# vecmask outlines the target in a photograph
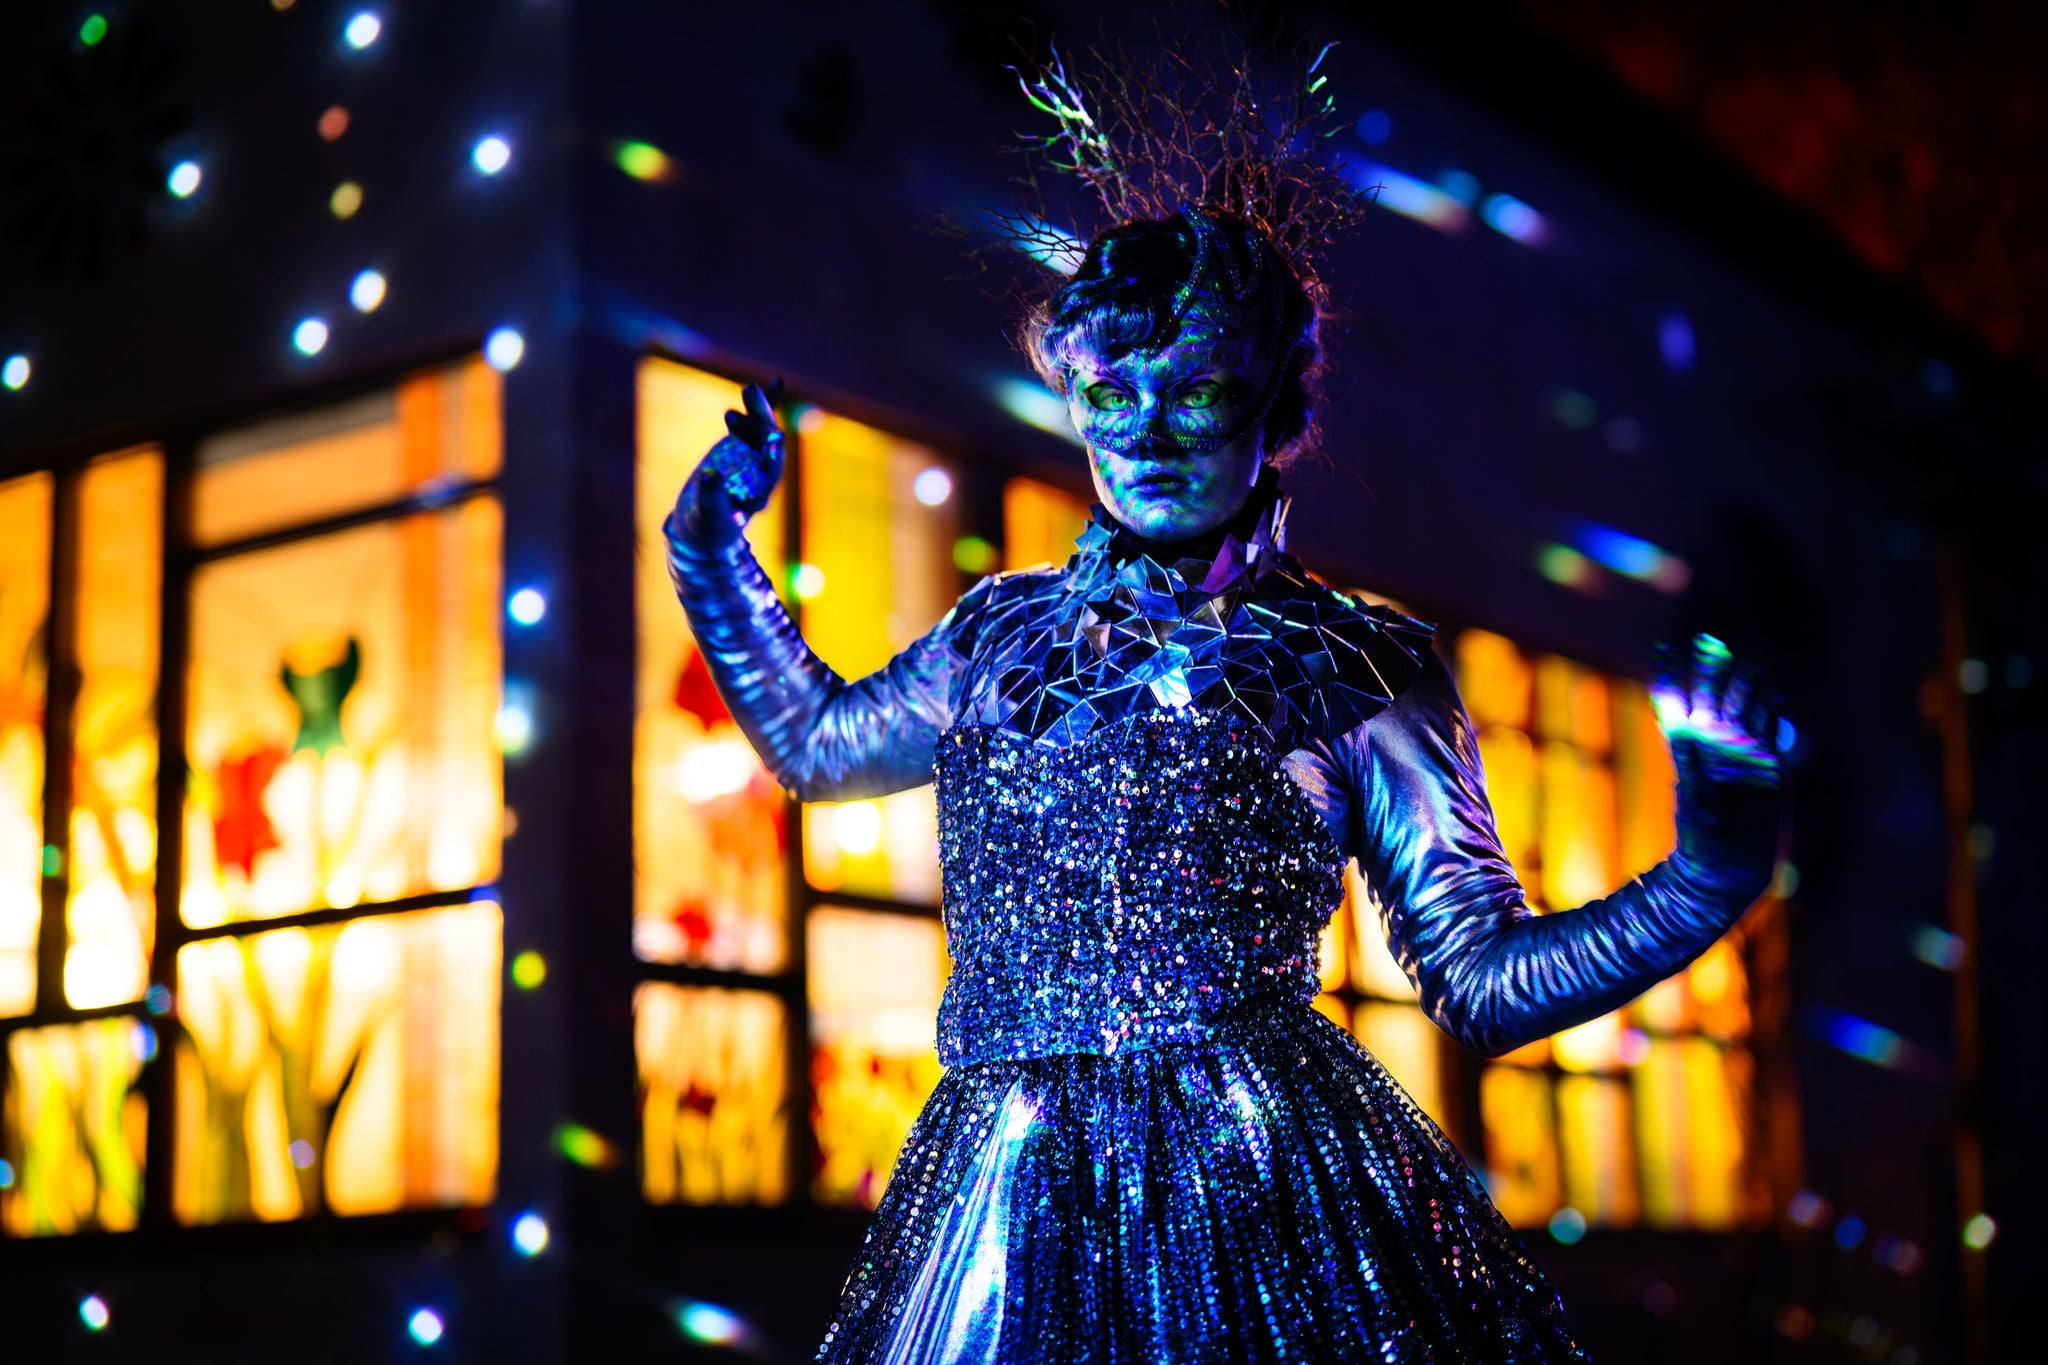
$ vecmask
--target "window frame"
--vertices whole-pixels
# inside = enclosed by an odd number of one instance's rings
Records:
[[[505,445],[501,436],[497,474],[433,479],[399,498],[200,546],[193,536],[192,515],[201,446],[212,436],[394,390],[410,378],[482,358],[479,337],[415,352],[398,361],[327,383],[301,386],[272,401],[217,407],[195,417],[83,441],[0,468],[0,482],[47,472],[53,479],[45,655],[43,827],[46,872],[42,880],[35,1005],[25,1014],[0,1018],[0,1097],[11,1083],[10,1043],[16,1032],[125,1017],[153,1029],[157,1045],[134,1083],[148,1105],[140,1215],[135,1229],[17,1237],[0,1233],[0,1264],[45,1257],[71,1246],[177,1243],[231,1247],[300,1244],[408,1245],[444,1229],[472,1232],[477,1205],[420,1207],[365,1214],[340,1214],[329,1208],[274,1223],[251,1219],[186,1225],[174,1211],[177,955],[188,944],[447,908],[487,899],[502,904],[503,861],[494,880],[471,886],[191,929],[182,918],[192,595],[195,576],[207,565],[356,528],[449,510],[481,498],[506,506]],[[89,466],[100,457],[147,449],[162,458],[156,728],[154,930],[144,999],[82,1009],[66,1002],[63,983],[71,852],[73,709],[79,686],[76,643],[79,490]],[[498,1074],[502,1086],[503,975],[500,970]],[[498,552],[501,598],[509,538],[502,530]],[[171,994],[162,1013],[148,1002],[159,986]],[[502,1186],[506,1164],[501,1149],[493,1182]],[[501,1096],[497,1119],[502,1146],[505,1115]],[[53,848],[60,872],[47,872]]]

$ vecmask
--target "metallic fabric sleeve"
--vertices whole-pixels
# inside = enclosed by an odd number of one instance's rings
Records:
[[[776,779],[803,800],[846,800],[887,794],[931,781],[934,744],[952,719],[954,681],[965,664],[951,643],[953,613],[876,673],[849,684],[810,650],[743,537],[684,512],[693,503],[688,489],[677,513],[665,526],[670,575],[720,695]]]
[[[1678,847],[1669,858],[1613,894],[1571,910],[1537,916],[1529,908],[1498,839],[1471,724],[1443,662],[1434,658],[1393,708],[1343,738],[1340,759],[1350,791],[1350,837],[1398,961],[1417,984],[1423,1008],[1450,1034],[1482,1054],[1494,1055],[1617,1008],[1692,960],[1718,938],[1768,885],[1776,853],[1779,795],[1775,789],[1726,790],[1690,777],[1680,778]]]

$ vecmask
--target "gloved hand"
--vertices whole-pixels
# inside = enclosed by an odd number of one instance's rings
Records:
[[[1689,671],[1674,650],[1659,649],[1652,697],[1659,723],[1669,742],[1678,777],[1677,805],[1678,847],[1697,873],[1732,886],[1754,883],[1756,895],[1767,886],[1775,866],[1784,781],[1777,700],[1750,665],[1737,663],[1723,642],[1702,633],[1693,642]]]
[[[784,387],[779,379],[765,389],[749,383],[743,391],[744,412],[726,412],[727,437],[719,439],[686,482],[671,517],[670,534],[704,548],[723,547],[737,540],[747,520],[767,505],[784,467],[783,438],[773,412],[782,399]]]

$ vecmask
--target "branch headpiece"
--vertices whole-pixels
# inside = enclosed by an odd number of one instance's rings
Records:
[[[1249,53],[1233,34],[1221,63],[1170,39],[1156,61],[1138,62],[1121,49],[1090,48],[1072,68],[1055,45],[1044,63],[1017,68],[1018,84],[1033,107],[1056,122],[1052,131],[1018,136],[1028,169],[1016,181],[1029,209],[997,218],[1005,241],[1061,273],[1073,273],[1088,242],[1110,227],[1183,215],[1206,258],[1214,249],[1210,212],[1234,216],[1262,232],[1319,305],[1325,297],[1319,270],[1327,249],[1363,217],[1367,203],[1323,156],[1322,143],[1334,133],[1335,102],[1319,69],[1335,44],[1325,45],[1277,98],[1264,95],[1256,81]],[[1053,226],[1037,174],[1040,167],[1079,179],[1099,208],[1098,221],[1078,224],[1071,235]]]

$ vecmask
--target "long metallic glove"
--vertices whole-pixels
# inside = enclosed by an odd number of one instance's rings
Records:
[[[742,534],[746,519],[766,504],[782,469],[782,442],[769,395],[749,384],[743,414],[728,413],[729,436],[718,442],[686,483],[665,528],[670,575],[710,672],[726,705],[778,781],[805,800],[840,800],[887,794],[931,780],[933,746],[951,719],[952,680],[964,664],[950,643],[951,616],[873,675],[850,685],[809,649]]]
[[[1668,859],[1615,893],[1572,910],[1538,916],[1530,911],[1498,840],[1471,726],[1445,668],[1435,659],[1389,712],[1358,730],[1349,778],[1356,800],[1355,849],[1399,962],[1417,985],[1422,1006],[1447,1032],[1482,1054],[1495,1055],[1615,1009],[1690,962],[1720,937],[1767,886],[1775,863],[1782,798],[1775,715],[1761,701],[1751,675],[1730,665],[1726,649],[1702,636],[1689,687],[1661,678],[1656,699],[1679,769],[1677,850]]]

